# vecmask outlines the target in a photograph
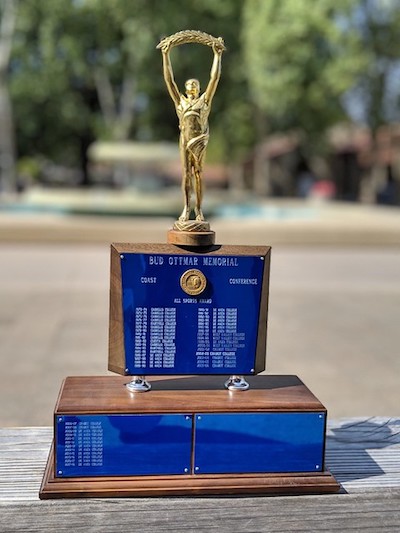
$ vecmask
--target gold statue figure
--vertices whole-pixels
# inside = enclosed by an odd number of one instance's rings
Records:
[[[220,78],[222,53],[225,49],[224,43],[221,37],[217,38],[199,31],[187,30],[175,34],[162,40],[157,47],[161,49],[163,58],[163,72],[168,91],[174,103],[179,122],[180,136],[179,144],[182,164],[182,186],[184,197],[184,205],[182,213],[173,228],[182,231],[209,231],[209,224],[205,221],[201,206],[203,193],[202,180],[202,174],[204,158],[209,136],[208,118],[210,113],[212,101]],[[199,81],[195,79],[190,79],[185,82],[185,94],[180,93],[175,81],[170,56],[171,47],[190,42],[194,42],[212,47],[214,54],[209,81],[206,89],[201,95]],[[191,195],[195,190],[195,221],[190,221],[191,205]]]

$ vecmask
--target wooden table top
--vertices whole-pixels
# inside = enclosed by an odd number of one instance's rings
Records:
[[[10,532],[19,531],[82,531],[111,532],[140,527],[140,531],[208,531],[217,530],[221,533],[268,531],[400,531],[400,418],[380,418],[343,419],[328,422],[326,464],[342,486],[340,493],[320,496],[252,497],[195,497],[70,500],[39,500],[38,493],[52,438],[52,428],[0,428],[0,531]]]

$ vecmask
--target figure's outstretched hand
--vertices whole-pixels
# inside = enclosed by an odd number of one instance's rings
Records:
[[[214,40],[213,45],[212,45],[214,53],[219,55],[221,56],[222,54],[226,49],[224,41],[222,37],[218,37],[218,38]]]
[[[161,51],[164,55],[168,54],[170,49],[170,45],[168,44],[166,44],[161,47]]]
[[[212,47],[214,54],[221,55],[222,55],[223,49],[220,44],[221,43],[215,42],[214,42],[212,46]]]

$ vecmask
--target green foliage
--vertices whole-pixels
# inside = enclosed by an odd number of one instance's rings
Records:
[[[37,158],[31,157],[23,157],[18,160],[18,175],[24,179],[35,181],[39,178],[41,168],[40,167],[40,162]]]
[[[241,48],[240,44],[241,2],[229,0],[193,0],[189,1],[177,0],[173,2],[166,0],[142,0],[141,13],[147,12],[148,20],[144,22],[152,31],[153,43],[158,43],[161,37],[172,34],[183,29],[199,29],[215,36],[223,36],[228,49],[222,60],[222,75],[213,105],[210,121],[211,137],[207,155],[208,161],[222,160],[228,162],[238,158],[244,151],[249,149],[254,141],[254,134],[250,120],[243,124],[236,121],[232,124],[232,118],[240,108],[246,107],[247,115],[251,115],[252,105],[249,98],[247,81],[242,68]],[[161,70],[161,53],[150,47],[141,88],[148,95],[150,104],[141,118],[147,125],[154,139],[178,139],[178,123],[174,107],[167,93]],[[184,45],[172,50],[171,54],[176,80],[182,91],[185,80],[192,77],[198,78],[203,89],[208,82],[212,60],[212,51],[201,45]]]
[[[215,101],[210,127],[221,131],[224,150],[216,150],[217,157],[227,159],[227,154],[240,144],[246,149],[252,142],[252,136],[238,138],[238,128],[232,127],[230,115],[236,112],[236,101],[242,107],[247,104],[243,94],[246,89],[246,79],[237,75],[240,52],[238,39],[241,7],[240,2],[203,0],[182,1],[156,0],[51,0],[25,0],[21,4],[14,46],[11,89],[16,117],[20,154],[42,153],[51,158],[67,163],[76,164],[88,144],[97,138],[110,139],[119,137],[118,128],[128,128],[127,134],[130,138],[149,139],[173,139],[178,137],[177,117],[166,90],[162,74],[160,51],[155,48],[161,37],[186,28],[200,29],[215,35],[223,35],[230,51],[224,58],[223,77]],[[182,88],[185,79],[198,76],[204,87],[208,80],[212,59],[212,50],[196,45],[186,45],[172,51],[177,81]],[[115,102],[114,111],[119,109],[124,80],[130,76],[133,81],[130,108],[134,119],[126,126],[102,113],[96,77],[99,73],[105,76]],[[229,82],[237,73],[234,85]]]
[[[270,130],[302,129],[315,143],[327,128],[344,117],[344,112],[340,98],[354,83],[355,78],[367,67],[367,56],[363,51],[359,36],[348,31],[344,23],[345,17],[349,15],[352,1],[344,0],[325,0],[318,2],[311,0],[282,0],[246,0],[243,15],[243,39],[246,69],[251,85],[253,98],[256,104],[266,115]]]
[[[210,118],[211,134],[207,160],[230,162],[239,161],[266,132],[303,130],[309,151],[320,151],[326,129],[347,117],[343,97],[355,86],[361,91],[367,118],[372,125],[388,119],[383,112],[387,78],[386,64],[398,61],[400,46],[400,9],[397,1],[357,0],[176,0],[26,0],[20,2],[10,70],[11,89],[20,157],[40,154],[59,163],[84,166],[87,146],[96,139],[178,140],[178,120],[163,79],[160,53],[155,47],[162,37],[184,29],[198,29],[226,39],[227,51],[223,57],[222,75]],[[212,59],[211,50],[199,45],[185,45],[171,51],[177,83],[182,88],[185,79],[196,76],[204,87],[208,80]]]
[[[350,31],[358,34],[361,41],[364,53],[367,57],[368,66],[358,78],[354,88],[349,95],[358,101],[362,116],[358,118],[364,121],[371,129],[374,135],[380,125],[400,120],[400,81],[399,77],[400,61],[400,3],[396,0],[363,0],[358,9],[354,9],[349,21]]]

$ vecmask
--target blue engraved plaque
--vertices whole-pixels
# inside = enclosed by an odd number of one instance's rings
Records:
[[[244,473],[309,472],[323,471],[323,464],[325,425],[325,413],[245,413],[223,414],[196,414],[195,429],[195,474],[213,473]]]
[[[259,255],[249,256],[242,255],[170,254],[124,253],[120,257],[123,318],[123,338],[125,354],[125,373],[132,375],[187,374],[255,374],[255,364],[265,257]],[[201,294],[188,294],[182,280],[193,271],[204,278],[205,284]]]
[[[57,477],[69,477],[135,475],[156,475],[181,474],[190,471],[191,463],[192,433],[192,416],[179,414],[148,415],[138,414],[102,415],[62,415],[55,418],[56,435],[55,458],[55,471]]]

